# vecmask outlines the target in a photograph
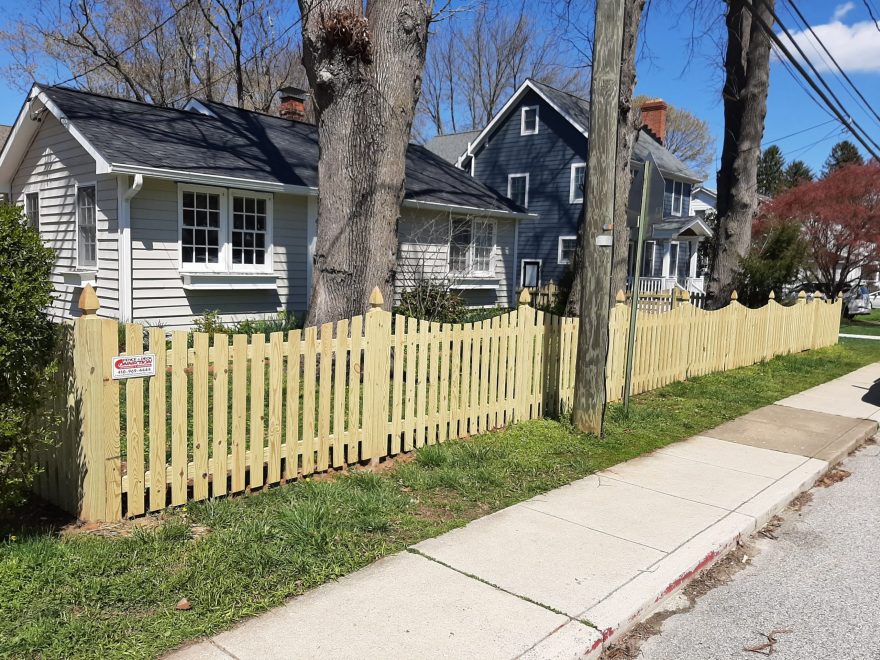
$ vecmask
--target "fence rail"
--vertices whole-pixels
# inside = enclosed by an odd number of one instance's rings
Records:
[[[262,336],[173,332],[169,343],[163,330],[129,323],[125,328],[124,350],[120,351],[117,322],[97,317],[93,291],[85,289],[82,316],[74,325],[58,402],[64,421],[58,446],[36,457],[44,470],[36,488],[42,496],[88,520],[114,520],[196,500],[236,493],[358,463],[371,462],[427,445],[491,430],[518,421],[566,412],[573,397],[578,320],[541,313],[529,305],[526,292],[518,309],[486,321],[461,325],[430,323],[385,312],[377,290],[367,314],[333,324]],[[836,343],[841,304],[801,301],[789,309],[773,302],[754,311],[736,304],[708,313],[683,301],[668,312],[639,316],[633,379],[634,394],[689,377],[750,364],[781,354]],[[621,399],[630,309],[621,293],[611,314],[607,385],[610,399]],[[111,359],[120,354],[137,355],[146,349],[156,357],[156,376],[119,381],[111,379]]]

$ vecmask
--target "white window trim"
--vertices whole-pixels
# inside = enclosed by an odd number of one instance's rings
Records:
[[[576,188],[576,172],[577,168],[584,168],[584,173],[586,168],[586,164],[582,162],[576,162],[571,165],[570,178],[570,203],[582,203],[584,199],[583,191],[580,191],[580,197],[578,197],[578,192]],[[585,177],[584,179],[586,184]]]
[[[274,222],[273,195],[269,193],[250,191],[239,189],[229,189],[228,194],[228,231],[226,235],[229,251],[229,257],[228,266],[231,273],[256,273],[265,274],[274,272],[274,249],[273,232]],[[232,263],[232,258],[233,204],[233,198],[239,196],[256,198],[266,200],[266,239],[264,264],[244,264],[236,265]]]
[[[537,288],[541,288],[541,277],[543,273],[543,260],[535,258],[525,258],[521,260],[520,271],[519,283],[521,288],[525,287],[524,286],[524,269],[526,263],[537,263],[539,270],[539,275],[537,284]]]
[[[525,199],[524,208],[528,208],[529,203],[529,199],[530,177],[529,173],[512,173],[508,175],[507,196],[512,202],[511,185],[512,179],[525,177],[526,184],[525,191]]]
[[[75,205],[75,224],[74,231],[75,243],[74,247],[75,253],[75,267],[77,272],[98,272],[100,260],[99,257],[98,224],[97,181],[90,181],[88,182],[77,182],[75,186],[74,207]],[[79,206],[79,189],[88,187],[94,188],[95,194],[95,262],[94,266],[81,266],[80,262],[79,243],[79,215],[80,211]]]
[[[642,258],[643,258],[641,277],[654,278],[653,274],[656,257],[656,248],[657,240],[648,240],[644,242]],[[650,272],[648,272],[647,263],[649,253],[650,255],[650,266],[651,264]],[[650,253],[647,249],[650,244]]]
[[[672,216],[682,216],[683,204],[683,197],[684,183],[677,180],[673,180],[672,205]],[[676,212],[676,199],[678,199],[678,209]],[[678,194],[676,194],[676,188],[678,188]]]
[[[454,216],[450,212],[446,262],[448,277],[459,277],[465,279],[495,277],[497,261],[496,256],[498,252],[497,239],[497,219],[469,216]],[[450,264],[453,224],[454,220],[469,220],[471,224],[471,242],[468,247],[467,260],[467,268],[463,271],[453,271]],[[491,224],[492,230],[492,237],[488,271],[473,270],[473,246],[474,222],[486,222]]]
[[[564,240],[574,240],[576,245],[577,236],[573,235],[565,235],[563,236],[559,236],[558,240],[557,261],[558,265],[569,265],[571,262],[571,260],[564,260],[562,256],[563,251],[562,246]]]
[[[523,106],[521,109],[521,117],[520,134],[521,136],[538,134],[539,130],[539,105],[532,105],[530,106]],[[535,113],[535,126],[534,130],[527,130],[525,126],[525,120],[526,112],[533,109]]]
[[[273,231],[274,221],[273,194],[239,189],[231,189],[191,184],[178,184],[178,210],[177,259],[179,272],[183,275],[212,273],[217,274],[249,274],[266,275],[274,272],[274,252]],[[220,195],[219,211],[220,215],[219,233],[220,239],[218,264],[203,264],[183,263],[182,256],[183,206],[182,201],[184,192],[205,193]],[[240,264],[236,265],[232,263],[232,218],[233,198],[237,196],[241,196],[265,199],[267,203],[266,259],[263,265]]]
[[[178,252],[178,268],[180,273],[213,273],[230,272],[226,265],[231,259],[231,255],[226,255],[231,243],[228,239],[228,197],[226,189],[214,187],[186,184],[178,184],[178,198],[177,202],[178,218],[177,246]],[[204,193],[216,194],[220,196],[219,206],[220,220],[219,234],[220,238],[218,257],[218,263],[214,264],[207,263],[201,264],[182,262],[182,232],[184,227],[183,220],[183,192]]]
[[[38,216],[36,229],[39,234],[41,229],[43,215],[42,214],[42,197],[40,189],[25,189],[22,194],[22,206],[26,214],[27,211],[27,197],[30,195],[37,195],[37,212]]]

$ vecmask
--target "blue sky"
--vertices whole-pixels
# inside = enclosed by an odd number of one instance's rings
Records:
[[[669,103],[685,108],[709,122],[716,139],[718,154],[721,148],[723,132],[723,109],[720,92],[722,84],[721,50],[710,35],[698,39],[695,52],[691,55],[689,49],[691,17],[666,10],[670,3],[654,3],[644,35],[646,46],[637,65],[639,93],[661,97]],[[818,173],[834,142],[844,138],[840,132],[840,125],[814,103],[775,57],[771,69],[764,146],[776,142],[788,160],[801,158]],[[796,0],[798,8],[868,101],[880,114],[880,32],[871,24],[864,2],[830,2],[826,0]],[[827,71],[808,36],[795,34],[796,40],[856,120],[880,143],[880,125],[865,111],[859,111],[856,103],[837,83],[838,77]],[[794,33],[795,23],[787,0],[777,0],[776,11],[787,28]],[[804,133],[784,138],[800,131]]]
[[[638,64],[638,93],[659,97],[708,121],[716,138],[716,149],[720,152],[723,129],[723,109],[719,94],[722,82],[721,51],[718,40],[722,4],[719,0],[717,16],[704,18],[713,29],[691,40],[692,15],[680,13],[675,7],[684,4],[670,0],[654,0],[642,35],[643,43]],[[839,124],[813,102],[779,62],[774,60],[771,69],[771,78],[765,134],[765,146],[776,141],[787,159],[801,158],[818,173],[833,143],[843,137]],[[799,8],[866,98],[880,113],[880,32],[872,25],[864,2],[831,2],[820,0],[797,0]],[[795,34],[795,38],[822,72],[858,122],[880,143],[880,125],[845,92],[817,54],[808,36]],[[4,79],[0,79],[0,123],[12,124],[23,102],[23,92]],[[16,15],[35,5],[24,5],[18,0],[0,0],[0,16]],[[777,0],[777,11],[790,30],[795,26],[788,0]],[[0,67],[8,61],[10,54],[0,51]],[[592,16],[586,16],[582,24],[591,23]],[[535,11],[541,11],[541,3],[534,3]]]

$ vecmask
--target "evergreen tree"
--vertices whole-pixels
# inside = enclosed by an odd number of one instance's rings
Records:
[[[834,145],[828,158],[825,162],[823,172],[823,177],[827,176],[831,173],[843,167],[850,165],[864,165],[864,159],[856,146],[850,140],[844,140]]]
[[[771,197],[773,197],[784,189],[784,173],[785,161],[781,151],[776,145],[770,145],[761,155],[758,163],[757,178],[757,189],[759,194]]]
[[[801,183],[813,181],[815,177],[813,172],[805,162],[801,160],[794,160],[786,168],[783,175],[783,191],[795,187]]]

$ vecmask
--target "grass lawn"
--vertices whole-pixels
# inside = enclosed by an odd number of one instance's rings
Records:
[[[164,513],[158,524],[136,528],[129,536],[111,537],[8,527],[0,531],[0,656],[20,658],[155,656],[191,639],[227,628],[235,621],[282,603],[286,598],[353,571],[410,544],[465,524],[470,520],[714,426],[726,420],[880,359],[880,342],[845,340],[840,346],[775,359],[767,363],[679,383],[635,398],[628,417],[617,404],[610,406],[605,440],[579,434],[563,423],[547,420],[524,423],[507,430],[419,450],[413,459],[376,472],[358,471],[334,478],[307,480],[243,497],[204,502]],[[192,610],[176,612],[175,605],[182,596],[190,599]]]
[[[844,333],[868,335],[876,335],[880,336],[880,309],[873,310],[870,314],[856,317],[851,321],[844,318],[841,321],[840,332]]]

